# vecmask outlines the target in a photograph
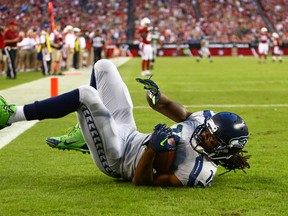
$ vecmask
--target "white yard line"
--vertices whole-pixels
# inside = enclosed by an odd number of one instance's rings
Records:
[[[50,77],[45,77],[45,78],[34,81],[4,90],[0,90],[0,94],[9,102],[21,105],[34,102],[35,100],[39,100],[44,99],[50,97]],[[72,71],[70,76],[58,76],[59,88],[59,94],[63,93],[78,87],[82,85],[90,83],[90,79],[92,67],[90,67],[85,69],[76,71]],[[35,120],[35,121],[20,122],[16,123],[9,127],[0,130],[0,149],[11,142],[11,141],[30,128],[35,125],[39,121]],[[127,62],[131,58],[122,57],[116,58],[110,60],[118,67]],[[75,72],[75,75],[72,73]]]

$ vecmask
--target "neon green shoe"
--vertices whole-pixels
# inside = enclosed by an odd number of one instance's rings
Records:
[[[10,116],[16,112],[16,106],[14,105],[9,105],[5,99],[1,96],[0,97],[0,130],[6,127],[12,125],[8,123]]]
[[[62,136],[56,137],[47,138],[46,141],[46,142],[49,146],[53,148],[57,148],[63,150],[73,150],[80,151],[83,153],[90,153],[87,145],[86,144],[81,132],[80,127],[79,129],[79,124],[76,124],[76,126],[72,128],[68,134]]]

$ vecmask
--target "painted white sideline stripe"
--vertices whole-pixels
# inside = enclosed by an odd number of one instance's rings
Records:
[[[37,120],[33,120],[35,121],[22,122],[18,122],[13,124],[13,127],[8,127],[2,130],[5,131],[5,136],[1,136],[0,141],[1,139],[0,145],[0,149],[2,148],[9,143],[14,139],[16,138],[21,134],[33,126],[39,121]]]

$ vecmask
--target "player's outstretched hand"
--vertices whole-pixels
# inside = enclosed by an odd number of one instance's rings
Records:
[[[148,92],[149,97],[151,98],[152,102],[154,105],[158,102],[160,93],[159,87],[157,85],[153,80],[147,79],[136,78],[136,81],[144,85],[144,89]]]
[[[166,124],[159,124],[154,127],[154,132],[152,133],[150,141],[148,145],[150,147],[157,153],[165,151],[171,151],[176,150],[176,146],[170,145],[168,142],[168,140],[171,136],[172,138],[172,131],[170,128],[166,128]]]

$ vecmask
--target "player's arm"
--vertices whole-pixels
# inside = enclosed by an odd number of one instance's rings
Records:
[[[157,153],[164,151],[176,151],[176,145],[173,137],[172,136],[172,132],[170,128],[166,128],[166,124],[159,124],[155,126],[153,134],[151,136],[150,141],[146,150],[143,154],[136,168],[134,176],[132,182],[136,185],[147,185],[170,186],[182,186],[181,182],[177,178],[174,174],[168,174],[164,175],[154,176],[153,170],[153,166],[155,158]]]
[[[137,78],[136,80],[140,83],[144,85],[144,89],[146,90],[146,98],[148,103],[151,108],[162,114],[175,121],[176,122],[181,122],[187,119],[191,114],[191,112],[188,112],[183,105],[180,104],[171,100],[165,95],[161,92],[160,91],[156,83],[153,81],[149,79],[143,79]]]
[[[162,114],[166,116],[172,120],[176,122],[181,122],[187,119],[191,114],[191,112],[188,112],[183,105],[180,104],[171,100],[165,95],[163,93],[159,92],[159,98],[158,103],[154,104],[153,104],[152,100],[149,96],[149,93],[146,93],[146,98],[148,103],[151,108]]]
[[[147,147],[146,151],[145,152],[141,158],[136,168],[134,176],[132,182],[136,185],[143,185],[160,186],[164,187],[169,186],[183,186],[179,179],[173,174],[164,174],[156,176],[154,175],[153,170],[154,158],[155,160],[156,153],[151,147]]]

